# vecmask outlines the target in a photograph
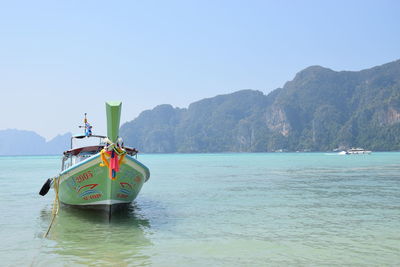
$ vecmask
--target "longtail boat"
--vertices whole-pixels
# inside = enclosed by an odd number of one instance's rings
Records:
[[[54,188],[57,202],[75,207],[105,210],[110,216],[116,208],[130,204],[137,196],[143,185],[149,178],[150,174],[148,168],[136,159],[138,151],[133,148],[125,147],[122,140],[119,136],[119,132],[121,108],[121,102],[106,102],[107,128],[107,136],[96,135],[92,134],[92,127],[88,122],[85,113],[84,125],[79,127],[84,128],[84,134],[76,135],[71,138],[71,149],[63,152],[61,171],[57,177],[48,179],[42,188],[39,194],[44,195],[49,191],[50,187]],[[81,141],[91,141],[92,144],[84,146],[76,145]]]

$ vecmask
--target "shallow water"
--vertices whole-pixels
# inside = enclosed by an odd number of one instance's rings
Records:
[[[58,172],[60,165],[60,157],[0,157],[0,198],[2,202],[0,209],[0,257],[2,266],[84,266],[88,265],[119,266],[216,266],[357,265],[400,265],[400,153],[374,153],[370,155],[339,156],[335,154],[319,153],[269,153],[263,154],[184,154],[140,155],[138,159],[150,168],[151,176],[134,203],[127,211],[116,214],[110,222],[96,213],[65,208],[61,209],[48,238],[43,238],[51,219],[51,212],[54,195],[52,191],[44,197],[39,196],[38,192],[45,180]]]

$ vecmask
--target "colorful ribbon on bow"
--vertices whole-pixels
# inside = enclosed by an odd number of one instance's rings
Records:
[[[120,168],[120,164],[121,164],[125,156],[126,152],[119,148],[115,148],[115,147],[110,151],[105,150],[107,149],[102,149],[100,153],[102,161],[103,162],[99,165],[103,167],[106,166],[109,168],[109,177],[112,181],[117,179],[117,172],[119,172]],[[111,158],[108,162],[107,157]]]

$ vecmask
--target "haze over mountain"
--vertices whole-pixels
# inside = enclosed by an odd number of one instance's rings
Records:
[[[69,132],[63,135],[59,135],[47,142],[43,137],[32,131],[19,130],[13,129],[9,129],[5,130],[0,130],[0,155],[59,155],[69,147],[71,135]]]
[[[229,94],[206,99],[190,104],[188,108],[175,108],[170,105],[160,105],[151,110],[144,111],[135,119],[121,126],[121,134],[127,145],[134,146],[145,152],[258,152],[279,150],[298,151],[325,151],[340,147],[360,146],[371,150],[400,150],[400,60],[383,65],[360,71],[335,71],[319,66],[311,66],[299,72],[292,81],[266,95],[261,92],[252,90],[244,90]]]

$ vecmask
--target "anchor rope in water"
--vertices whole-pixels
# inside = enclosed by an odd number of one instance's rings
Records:
[[[59,210],[60,203],[59,202],[59,197],[58,192],[59,194],[59,189],[60,177],[55,177],[53,178],[54,184],[55,198],[53,203],[52,214],[52,218],[49,226],[47,231],[44,236],[45,239],[48,235],[54,222]]]

